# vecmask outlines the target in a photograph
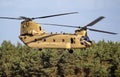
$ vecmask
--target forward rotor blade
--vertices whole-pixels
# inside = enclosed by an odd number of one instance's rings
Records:
[[[0,17],[0,19],[12,19],[17,20],[21,20],[21,18],[17,18],[7,17]]]
[[[81,27],[75,26],[65,25],[55,24],[45,23],[41,23],[39,24],[46,25],[57,26],[68,27],[76,28],[80,28]]]
[[[65,15],[71,14],[75,14],[79,12],[71,12],[69,13],[65,13],[52,15],[45,16],[32,18],[32,20],[37,19],[47,18],[52,17]]]
[[[89,26],[92,26],[104,18],[106,17],[100,16],[100,17],[96,19],[90,23],[85,26],[85,27]]]
[[[92,31],[100,32],[110,34],[116,34],[118,33],[111,32],[100,30],[93,29],[89,28],[86,28]]]

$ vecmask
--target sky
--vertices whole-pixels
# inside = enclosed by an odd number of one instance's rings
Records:
[[[48,23],[61,24],[77,26],[84,26],[100,16],[104,16],[105,18],[90,28],[94,28],[95,29],[109,31],[113,32],[118,33],[117,35],[113,35],[101,33],[90,31],[88,29],[88,35],[90,39],[95,41],[97,42],[104,39],[105,41],[109,41],[110,40],[116,42],[120,42],[120,9],[119,4],[120,6],[120,0],[0,0],[0,17],[17,17],[21,16],[32,17],[37,17],[49,15],[64,13],[71,12],[78,12],[80,13],[70,15],[55,17],[51,18],[41,19],[33,20],[39,23]],[[21,42],[19,38],[20,26],[21,20],[10,20],[0,19],[0,44],[5,40],[10,41],[14,44],[17,44],[18,42],[22,43]],[[56,32],[75,33],[73,32],[77,29],[71,28],[61,27],[57,27],[45,25],[41,25],[43,30],[44,29],[47,32]]]

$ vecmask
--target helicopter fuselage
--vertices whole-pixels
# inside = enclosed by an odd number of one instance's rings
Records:
[[[32,35],[27,36],[29,35],[21,36],[20,35],[20,39],[28,46],[34,48],[63,48],[67,49],[76,48],[86,48],[84,47],[89,46],[84,42],[87,41],[81,38],[82,36],[74,34],[46,34],[48,33],[41,35],[30,36]]]
[[[84,37],[86,34],[86,30],[76,30],[75,33],[71,34],[67,33],[47,33],[43,30],[42,30],[40,25],[38,23],[31,21],[23,21],[21,24],[21,33],[19,37],[23,43],[32,48],[41,48],[39,49],[48,48],[57,48],[70,49],[79,48],[83,48],[90,47],[91,45],[91,43],[85,40],[84,41]]]

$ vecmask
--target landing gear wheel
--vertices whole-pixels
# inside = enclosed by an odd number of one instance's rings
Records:
[[[40,48],[39,51],[42,51],[42,48]]]
[[[74,52],[71,48],[69,51],[68,49],[69,53],[73,53]]]

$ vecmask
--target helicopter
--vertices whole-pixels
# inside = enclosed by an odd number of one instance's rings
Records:
[[[31,48],[37,48],[41,50],[44,49],[54,48],[57,49],[66,49],[71,53],[73,53],[73,49],[80,49],[87,48],[92,46],[92,42],[89,38],[87,34],[87,30],[99,32],[110,34],[116,34],[118,33],[111,32],[100,30],[89,28],[87,28],[92,26],[103,19],[104,18],[106,17],[102,16],[101,16],[96,19],[88,24],[82,27],[80,26],[63,25],[58,24],[42,23],[40,24],[32,20],[39,19],[48,18],[53,17],[66,15],[79,13],[77,12],[68,12],[70,13],[66,13],[51,15],[39,17],[36,17],[32,18],[21,16],[17,18],[11,17],[0,17],[0,19],[7,19],[20,20],[24,20],[21,23],[20,35],[19,36],[20,40],[26,45]],[[47,25],[58,26],[67,27],[76,28],[75,32],[73,33],[48,33],[44,30],[41,28],[41,24],[43,25]]]

